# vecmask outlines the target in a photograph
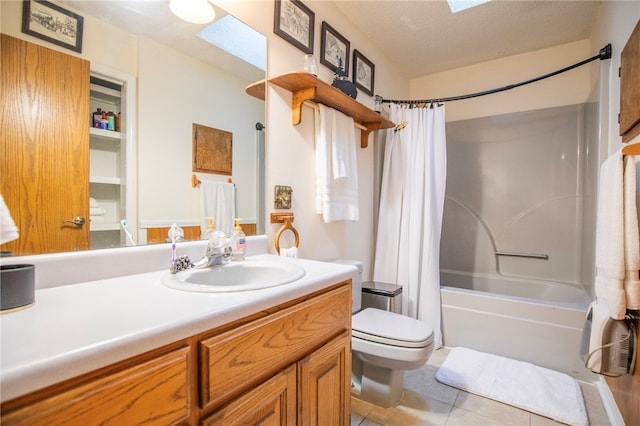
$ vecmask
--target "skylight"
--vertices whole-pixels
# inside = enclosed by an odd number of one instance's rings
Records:
[[[458,12],[492,1],[490,0],[447,0],[450,9],[452,13]]]
[[[261,34],[248,26],[231,15],[225,15],[225,16],[198,32],[197,35],[208,42],[213,44],[242,59],[258,68],[262,70],[266,70],[266,60],[265,37]]]

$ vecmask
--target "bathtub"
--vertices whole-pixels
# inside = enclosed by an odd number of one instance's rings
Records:
[[[442,270],[441,275],[441,292],[443,344],[448,347],[461,346],[528,362],[568,374],[577,379],[592,382],[596,376],[586,369],[579,358],[580,340],[586,312],[590,299],[581,288],[567,284],[498,276],[465,273]]]

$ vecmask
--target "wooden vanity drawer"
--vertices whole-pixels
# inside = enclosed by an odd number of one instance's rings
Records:
[[[87,425],[91,424],[114,425],[152,424],[165,425],[188,421],[191,411],[190,382],[189,377],[190,351],[189,347],[183,347],[130,367],[124,365],[123,369],[95,380],[91,380],[44,399],[38,400],[22,408],[2,413],[1,425]]]
[[[346,330],[350,331],[351,317],[351,284],[347,282],[333,290],[279,311],[240,327],[199,342],[200,364],[200,404],[203,409],[219,405],[262,382],[287,366],[295,362],[333,337]]]

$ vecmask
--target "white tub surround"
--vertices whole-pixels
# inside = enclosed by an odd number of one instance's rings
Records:
[[[3,402],[47,386],[114,363],[247,316],[282,303],[304,296],[355,276],[356,267],[299,259],[286,259],[271,255],[263,254],[253,258],[297,263],[306,270],[305,276],[291,283],[267,289],[230,293],[202,293],[174,290],[161,284],[161,277],[169,272],[163,265],[161,270],[92,281],[52,287],[37,290],[35,307],[0,316],[1,340],[1,398]],[[158,269],[159,260],[152,253],[155,249],[141,247],[113,250],[113,256],[132,256],[137,262],[142,258],[147,259]],[[75,270],[68,261],[66,274],[75,276]],[[170,249],[165,258],[163,251],[167,248],[160,247],[161,259],[170,260]],[[110,269],[120,269],[119,263],[110,261]],[[189,247],[186,242],[178,246],[178,253]],[[41,270],[51,267],[40,262],[36,268]],[[97,256],[92,260],[86,263],[107,261]],[[137,257],[136,249],[145,254]],[[87,252],[91,258],[94,252]]]

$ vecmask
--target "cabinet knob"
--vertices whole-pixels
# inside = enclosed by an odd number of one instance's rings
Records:
[[[84,217],[80,216],[76,216],[71,220],[64,220],[63,223],[68,224],[66,223],[70,223],[79,228],[80,228],[84,225],[86,221]]]

